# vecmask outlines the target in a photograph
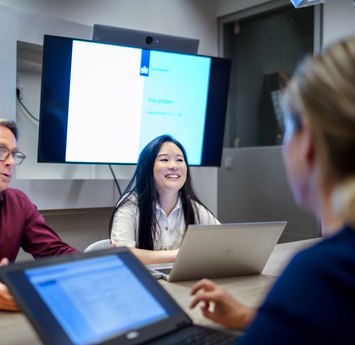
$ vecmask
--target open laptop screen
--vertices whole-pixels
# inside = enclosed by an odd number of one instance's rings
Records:
[[[192,321],[187,317],[148,272],[126,248],[117,248],[112,251],[72,255],[39,260],[34,263],[15,265],[3,268],[11,271],[3,276],[10,290],[37,330],[46,344],[74,344],[79,345],[110,342],[113,338],[121,344],[135,344],[157,336],[162,332],[168,332],[176,328],[176,323],[183,323],[188,324]]]
[[[113,255],[100,258],[93,258],[89,260],[72,263],[64,263],[48,267],[25,270],[25,274],[37,292],[45,302],[73,343],[78,345],[90,343],[112,335],[133,330],[168,317],[167,312],[145,288],[119,257]]]

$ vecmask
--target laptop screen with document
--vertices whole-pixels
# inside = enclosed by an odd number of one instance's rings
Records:
[[[117,334],[138,328],[167,317],[168,313],[132,273],[118,256],[113,255],[100,258],[93,258],[88,261],[80,261],[72,263],[64,263],[48,267],[28,269],[24,271],[29,281],[33,287],[46,303],[48,307],[74,344],[80,345],[89,343]],[[126,284],[120,284],[123,280]],[[140,307],[145,304],[145,308]]]
[[[73,254],[42,259],[25,263],[13,264],[0,268],[0,277],[10,290],[19,306],[25,313],[45,344],[55,345],[114,344],[140,344],[174,331],[180,327],[192,325],[191,320],[127,248],[113,248],[108,250],[81,254]]]

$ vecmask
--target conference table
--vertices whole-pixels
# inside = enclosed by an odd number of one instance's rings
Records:
[[[320,238],[277,244],[268,261],[261,275],[255,275],[212,279],[218,284],[226,289],[229,293],[237,298],[242,303],[251,307],[257,307],[261,304],[275,280],[278,277],[295,253],[320,241]],[[42,343],[24,314],[17,312],[6,312],[0,311],[0,345],[37,345]],[[169,292],[195,323],[216,328],[222,327],[203,317],[198,307],[192,310],[189,307],[193,297],[190,294],[191,288],[196,281],[168,282],[160,279],[159,281],[164,288]]]

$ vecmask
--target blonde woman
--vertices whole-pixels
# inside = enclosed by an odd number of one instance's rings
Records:
[[[246,329],[245,335],[238,341],[238,345],[251,344],[323,344],[355,344],[354,326],[355,322],[355,36],[332,45],[320,55],[307,58],[297,70],[288,87],[284,98],[285,108],[285,132],[283,150],[283,156],[290,186],[297,204],[313,213],[321,221],[323,238],[320,243],[296,255],[275,284],[259,311],[249,308],[241,304],[224,290],[208,280],[199,281],[193,288],[192,293],[195,297],[191,305],[193,307],[202,302],[202,312],[206,317],[229,327]],[[213,301],[214,309],[209,308]]]

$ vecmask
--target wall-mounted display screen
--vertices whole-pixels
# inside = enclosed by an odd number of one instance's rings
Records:
[[[136,164],[140,152],[145,145],[154,138],[163,134],[170,134],[183,144],[187,152],[189,164],[197,166],[219,166],[221,160],[230,68],[229,59],[143,49],[69,38],[45,35],[44,40],[38,154],[38,162],[105,164]]]

